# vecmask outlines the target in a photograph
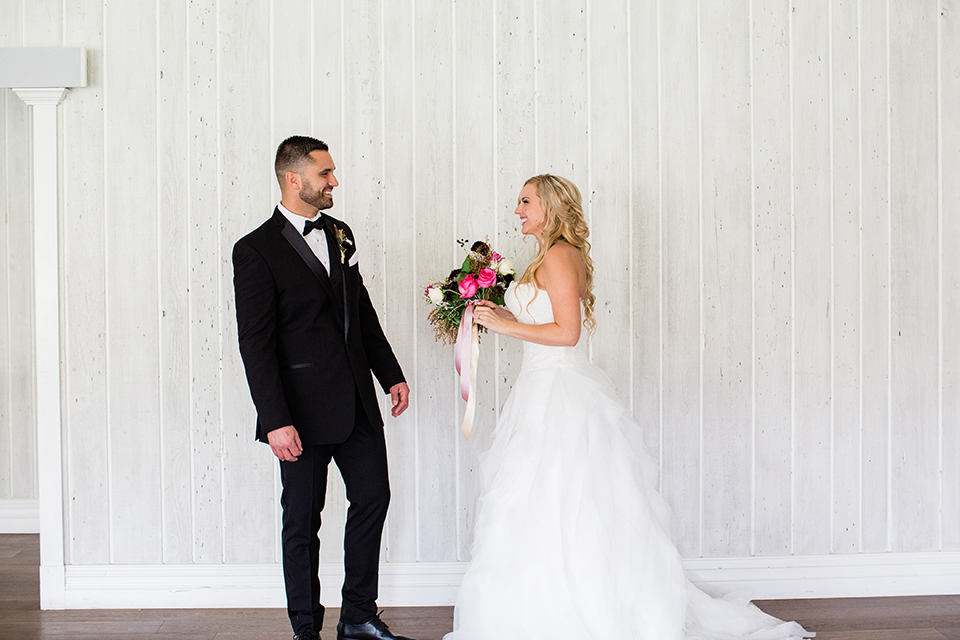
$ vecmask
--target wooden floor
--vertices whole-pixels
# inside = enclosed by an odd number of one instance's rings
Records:
[[[39,543],[37,535],[0,535],[0,640],[34,640],[38,639],[89,640],[289,640],[292,635],[284,609],[215,609],[39,611]],[[797,620],[808,629],[818,632],[817,640],[960,640],[960,596],[930,596],[924,597],[760,601],[756,603],[765,611],[783,619]],[[393,630],[424,640],[438,640],[452,628],[452,607],[388,608],[382,616]],[[331,626],[322,634],[326,640],[335,640],[336,635]],[[328,621],[335,623],[338,610],[328,610]]]

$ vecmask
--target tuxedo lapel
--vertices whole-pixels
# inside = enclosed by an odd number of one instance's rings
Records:
[[[334,289],[338,289],[342,297],[344,316],[344,327],[345,337],[349,334],[350,318],[350,290],[346,270],[336,234],[336,228],[331,218],[327,216],[325,227],[330,267],[330,277],[334,284]]]
[[[322,287],[341,312],[340,318],[343,318],[343,297],[336,292],[327,273],[322,264],[310,248],[305,239],[283,215],[276,211],[275,218],[279,217],[278,224],[282,223],[281,234],[307,265],[313,273]],[[335,262],[331,268],[336,268]]]

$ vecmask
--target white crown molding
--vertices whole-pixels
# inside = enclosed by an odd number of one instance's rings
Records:
[[[846,597],[949,594],[960,593],[960,551],[929,553],[838,555],[798,557],[762,557],[683,560],[689,576],[697,585],[714,594],[731,594],[746,599]],[[108,608],[162,608],[285,607],[281,566],[272,564],[226,565],[129,565],[65,566],[64,581],[64,608],[79,609]],[[384,563],[380,575],[380,606],[448,606],[453,604],[467,563]],[[343,575],[340,565],[322,565],[320,571],[324,605],[338,607]]]
[[[0,534],[22,534],[26,533],[33,534],[39,533],[40,520],[39,513],[39,500],[0,500]]]
[[[13,88],[13,90],[23,102],[30,106],[58,106],[69,89],[66,88]]]

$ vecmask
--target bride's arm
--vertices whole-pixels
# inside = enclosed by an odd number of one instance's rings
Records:
[[[548,346],[572,346],[578,344],[581,328],[580,297],[580,277],[583,270],[582,262],[576,249],[565,243],[560,243],[550,248],[538,273],[551,301],[554,319],[551,323],[531,325],[504,318],[497,314],[495,310],[485,306],[478,306],[475,312],[475,321],[493,332]]]

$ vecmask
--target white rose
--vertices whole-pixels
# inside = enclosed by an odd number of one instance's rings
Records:
[[[504,276],[514,274],[514,269],[512,265],[508,260],[504,258],[500,262],[498,266],[498,270],[500,274]]]
[[[434,304],[439,304],[444,301],[444,296],[442,290],[438,287],[430,287],[428,295],[430,302]]]

